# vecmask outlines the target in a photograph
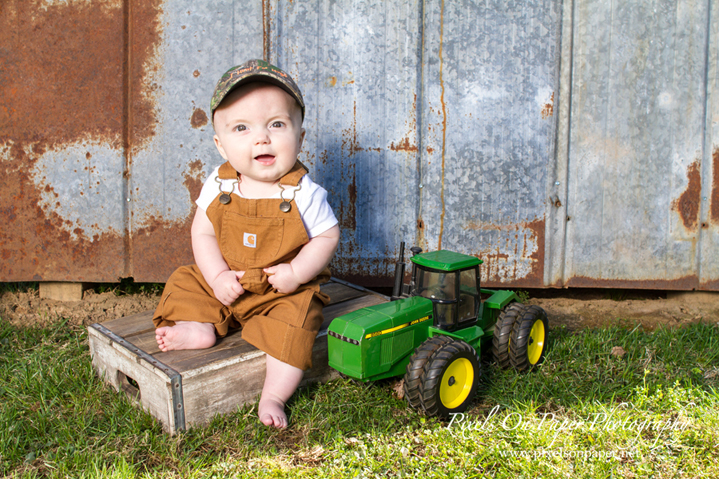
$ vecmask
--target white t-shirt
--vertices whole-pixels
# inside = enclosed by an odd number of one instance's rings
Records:
[[[326,190],[312,181],[307,174],[302,177],[298,187],[284,186],[285,190],[282,194],[283,198],[289,201],[295,190],[294,200],[302,219],[309,238],[320,235],[338,223],[336,218],[327,200],[327,194]],[[206,210],[212,202],[220,193],[220,185],[217,181],[219,166],[212,171],[212,172],[204,184],[196,203],[199,208]],[[232,188],[234,194],[244,198],[240,193],[238,184],[233,184],[234,180],[222,180],[222,191],[227,192]],[[280,198],[282,193],[278,193],[271,198]]]

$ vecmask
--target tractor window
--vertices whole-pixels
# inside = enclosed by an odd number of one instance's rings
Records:
[[[434,303],[434,312],[436,316],[434,324],[442,329],[451,330],[456,328],[456,315],[457,303]]]
[[[418,294],[426,298],[434,300],[443,300],[454,301],[456,298],[456,273],[431,272],[418,267],[417,285],[416,286]]]
[[[459,322],[474,318],[477,316],[477,310],[479,302],[479,292],[477,286],[477,268],[473,268],[467,270],[461,271],[460,276]]]

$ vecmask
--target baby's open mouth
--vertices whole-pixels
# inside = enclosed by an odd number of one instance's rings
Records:
[[[272,155],[259,155],[254,159],[257,161],[263,164],[270,164],[275,161],[273,160],[276,158]]]

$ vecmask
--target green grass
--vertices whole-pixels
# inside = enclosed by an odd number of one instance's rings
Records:
[[[342,379],[301,390],[290,403],[291,427],[284,431],[269,430],[258,423],[253,405],[213,420],[212,424],[173,436],[162,433],[160,425],[123,395],[103,385],[92,369],[85,331],[60,322],[43,329],[13,327],[0,319],[0,477],[147,477],[217,477],[489,477],[508,478],[567,477],[719,477],[719,392],[719,327],[703,323],[683,328],[654,330],[610,328],[573,332],[554,328],[545,362],[534,372],[521,375],[485,364],[480,393],[471,409],[451,423],[423,416],[392,395],[392,380],[368,388]],[[624,349],[623,356],[610,353],[616,345]]]

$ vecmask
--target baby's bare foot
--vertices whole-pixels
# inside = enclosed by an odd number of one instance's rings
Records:
[[[287,427],[288,423],[287,417],[284,411],[284,404],[276,399],[270,398],[261,398],[259,403],[258,412],[259,419],[264,425],[282,429],[283,428]]]
[[[214,345],[216,341],[214,326],[210,323],[189,322],[181,321],[170,327],[163,327],[156,329],[156,339],[160,350],[164,352],[173,350],[194,349],[203,349],[208,348]]]

